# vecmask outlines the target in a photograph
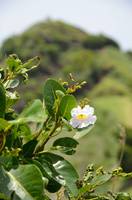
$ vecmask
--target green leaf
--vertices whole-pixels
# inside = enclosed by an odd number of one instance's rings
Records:
[[[63,180],[61,176],[60,178],[60,176],[52,165],[51,163],[47,162],[47,160],[43,159],[42,158],[40,163],[38,160],[33,160],[33,163],[37,166],[38,166],[42,173],[44,177],[46,177],[48,180],[48,185],[47,183],[46,188],[49,192],[53,193],[56,192],[60,189],[63,184],[64,186],[64,178]]]
[[[90,183],[91,183],[93,187],[96,187],[101,185],[107,182],[108,181],[112,178],[112,174],[98,174],[100,175],[96,175],[92,180]]]
[[[20,125],[16,124],[17,128],[15,137],[16,136],[17,138],[17,136],[23,138],[23,142],[25,143],[32,139],[33,137],[32,131],[31,130],[27,123],[21,123],[23,124],[18,124]]]
[[[6,83],[4,85],[6,89],[13,88],[17,87],[19,84],[19,80],[17,79],[14,79],[6,81]]]
[[[34,100],[34,102],[23,110],[23,111],[20,115],[18,119],[23,122],[37,122],[35,123],[44,122],[46,120],[47,116],[46,112],[42,103],[39,99],[35,99],[37,100]]]
[[[71,192],[74,196],[77,196],[78,192],[77,185],[76,187],[76,182],[78,178],[78,175],[76,171],[72,165],[66,160],[62,157],[58,155],[51,153],[43,153],[39,159],[39,160],[42,164],[43,166],[43,160],[45,160],[50,164],[48,165],[53,166],[54,170],[60,175],[58,181],[61,184],[68,187]],[[61,178],[61,182],[60,180]]]
[[[0,85],[0,118],[4,118],[5,114],[6,106],[6,99],[5,90],[1,82]]]
[[[14,72],[15,71],[19,68],[20,68],[20,65],[22,68],[22,63],[20,59],[18,58],[16,54],[13,54],[9,56],[6,62],[10,70],[10,71]]]
[[[10,191],[14,191],[15,193],[15,200],[21,199],[22,200],[42,200],[44,196],[43,195],[44,185],[42,177],[42,174],[38,167],[34,166],[36,165],[28,164],[30,165],[20,165],[16,170],[12,170],[9,172],[7,172],[8,175],[10,179],[10,182],[8,183],[8,187]],[[18,197],[20,198],[17,198]]]
[[[12,192],[12,191],[9,190],[8,185],[10,181],[10,179],[6,173],[6,172],[2,166],[0,164],[0,195],[1,199],[3,195],[4,198],[2,199],[6,199],[6,196],[8,200],[9,199]]]
[[[118,193],[115,199],[116,200],[132,200],[131,196],[127,193],[125,192],[122,192]]]
[[[81,130],[81,129],[77,131],[73,137],[75,139],[79,139],[85,136],[91,131],[94,126],[95,125],[92,125],[88,126],[88,127]]]
[[[6,119],[0,118],[0,132],[4,131],[6,128],[9,128],[7,127],[11,125],[7,122],[9,121],[4,120]]]
[[[65,95],[62,99],[60,103],[59,109],[59,113],[60,115],[68,120],[71,118],[71,110],[78,105],[77,104],[75,97],[72,95]]]
[[[12,106],[18,101],[19,97],[18,93],[16,91],[14,92],[6,91],[6,109],[10,108]]]
[[[23,64],[23,68],[29,69],[30,70],[37,67],[40,63],[40,58],[37,56],[29,60],[25,63]]]
[[[53,115],[54,112],[53,111],[54,104],[57,97],[56,95],[56,91],[60,90],[61,91],[64,93],[66,92],[64,88],[60,83],[55,80],[51,79],[49,79],[45,82],[43,92],[43,95],[45,102],[46,107],[49,113]]]
[[[75,149],[79,143],[75,140],[73,138],[67,137],[63,137],[65,138],[60,138],[55,141],[54,140],[53,147],[54,147],[58,150],[62,152],[63,153],[68,154],[66,155],[71,155],[75,153]]]
[[[9,154],[5,154],[4,156],[4,154],[0,156],[0,165],[4,166],[5,169],[9,171],[10,170],[13,168],[17,168],[18,166],[18,159],[15,155]]]
[[[89,184],[87,184],[83,186],[79,189],[78,197],[77,195],[77,200],[81,198],[84,194],[90,192],[91,190],[91,185]]]
[[[2,118],[0,118],[0,153],[3,148],[6,142],[6,138],[5,133],[6,130],[10,125],[7,121]]]
[[[25,144],[23,146],[23,155],[24,157],[28,157],[29,158],[30,156],[31,158],[37,144],[37,140],[33,139],[34,140],[31,140]]]
[[[3,194],[0,193],[0,200],[11,200]]]

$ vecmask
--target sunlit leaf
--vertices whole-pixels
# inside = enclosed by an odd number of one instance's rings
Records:
[[[66,160],[62,157],[58,155],[51,153],[43,153],[39,159],[39,160],[42,164],[43,166],[43,160],[46,160],[49,164],[49,165],[53,166],[54,170],[59,174],[58,181],[60,184],[64,184],[63,185],[68,187],[71,192],[74,196],[77,196],[78,192],[77,185],[76,187],[76,182],[78,178],[78,175],[76,171],[72,165]],[[61,178],[61,183],[60,181]]]
[[[19,84],[19,80],[17,79],[14,79],[6,81],[6,83],[4,85],[6,89],[12,88],[16,88]]]
[[[75,149],[79,143],[75,140],[73,138],[67,137],[63,137],[65,138],[60,138],[54,141],[53,146],[54,147],[58,150],[62,152],[63,153],[68,154],[66,155],[71,155],[75,153]]]
[[[15,200],[21,199],[22,200],[40,200],[44,199],[43,196],[44,185],[41,172],[40,171],[35,165],[29,164],[27,165],[20,165],[16,170],[12,170],[9,172],[7,172],[8,175],[10,179],[10,183],[9,181],[8,186],[9,191],[14,191],[15,193]]]

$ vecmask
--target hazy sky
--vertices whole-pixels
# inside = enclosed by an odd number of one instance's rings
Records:
[[[34,23],[41,21],[49,17],[55,19],[60,19],[82,28],[87,31],[94,33],[104,33],[113,38],[117,40],[123,49],[127,50],[132,48],[132,0],[0,0],[0,43],[6,38],[14,34],[20,33],[26,29]]]

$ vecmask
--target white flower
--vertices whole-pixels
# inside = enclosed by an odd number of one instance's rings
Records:
[[[94,116],[94,108],[89,106],[90,105],[84,105],[86,106],[82,108],[79,106],[77,107],[72,109],[71,111],[71,115],[72,117],[70,121],[70,125],[74,128],[83,128],[94,124],[97,118],[95,114]]]

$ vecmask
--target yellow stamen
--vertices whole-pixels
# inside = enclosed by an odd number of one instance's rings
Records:
[[[78,120],[83,120],[87,118],[88,116],[84,114],[81,114],[77,115],[77,117]]]

